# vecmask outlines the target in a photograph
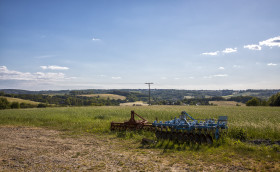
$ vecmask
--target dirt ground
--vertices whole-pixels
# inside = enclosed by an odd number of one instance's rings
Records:
[[[144,152],[130,151],[118,145],[119,143],[112,138],[108,139],[104,137],[84,136],[72,137],[74,136],[65,135],[61,132],[39,128],[19,127],[0,127],[0,171],[88,171],[139,171],[143,170],[154,171],[173,171],[177,167],[168,166],[164,164],[160,158],[156,159],[156,153],[148,150]],[[179,168],[183,170],[184,166]]]
[[[205,171],[203,170],[210,171],[247,171],[246,168],[223,164],[213,164],[210,166],[204,167],[207,165],[196,159],[194,165],[190,158],[190,163],[185,163],[189,160],[180,161],[175,157],[167,157],[163,155],[161,150],[148,149],[144,149],[128,144],[122,144],[119,138],[93,135],[84,135],[80,136],[66,134],[62,132],[40,128],[22,127],[14,127],[7,126],[3,127],[0,127],[0,171]]]

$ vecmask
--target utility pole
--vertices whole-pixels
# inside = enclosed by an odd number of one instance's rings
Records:
[[[150,85],[154,83],[146,83],[144,84],[148,84],[149,88],[149,105],[151,105],[150,98]]]

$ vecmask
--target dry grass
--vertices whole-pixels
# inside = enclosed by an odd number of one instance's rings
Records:
[[[84,94],[86,95],[81,95],[79,96],[90,97],[98,97],[99,95],[100,98],[107,99],[107,98],[116,100],[120,99],[121,100],[125,100],[126,98],[127,97],[113,94]]]
[[[5,98],[10,102],[26,103],[28,104],[37,105],[40,103],[38,102],[33,101],[29,100],[26,100],[18,98],[14,98],[10,97],[0,96],[0,97]]]
[[[243,103],[242,103],[234,101],[209,101],[210,105],[212,102],[214,105],[221,106],[236,106],[237,104],[241,106],[247,106]]]
[[[148,104],[146,104],[142,101],[137,101],[135,102],[121,103],[120,106],[148,106]]]
[[[65,132],[33,127],[0,126],[0,171],[279,171],[279,154],[269,151],[265,148],[261,149],[256,146],[250,150],[245,150],[249,147],[237,150],[238,144],[224,145],[216,147],[215,146],[197,145],[176,145],[167,141],[164,143],[166,148],[162,149],[147,145],[141,145],[140,140],[133,137],[130,139],[116,137],[114,133],[104,135],[96,134],[82,134],[76,135]],[[135,136],[136,132],[128,132],[130,135]],[[173,149],[167,148],[173,145]]]

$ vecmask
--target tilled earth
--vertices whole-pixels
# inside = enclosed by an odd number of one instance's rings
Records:
[[[209,165],[198,159],[194,162],[190,159],[181,160],[175,157],[162,155],[162,150],[148,149],[143,149],[135,146],[135,144],[131,146],[129,143],[123,144],[119,138],[91,135],[71,135],[58,131],[40,128],[5,126],[0,128],[0,171],[204,171],[202,170],[211,171],[245,171],[250,170],[238,165],[216,164]]]

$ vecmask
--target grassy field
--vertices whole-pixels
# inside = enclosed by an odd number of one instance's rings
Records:
[[[195,118],[199,119],[210,118],[217,118],[222,115],[227,115],[229,119],[228,124],[230,133],[239,129],[244,129],[247,135],[248,139],[267,139],[276,140],[280,138],[280,108],[276,107],[246,107],[216,106],[163,106],[135,107],[116,106],[108,107],[102,106],[104,107],[65,107],[57,108],[35,109],[30,109],[0,110],[0,125],[22,125],[54,128],[61,130],[81,131],[98,132],[109,132],[110,121],[117,121],[122,122],[130,118],[130,111],[133,110],[151,122],[152,122],[157,118],[162,121],[169,120],[180,115],[180,112],[184,110]]]
[[[251,170],[278,171],[280,168],[278,163],[280,159],[280,147],[276,145],[270,146],[261,145],[259,146],[241,142],[237,140],[233,139],[233,134],[241,130],[247,135],[247,140],[256,139],[261,139],[280,140],[280,107],[255,107],[233,106],[147,106],[143,107],[139,106],[130,107],[126,106],[114,106],[108,107],[102,106],[100,107],[66,107],[38,109],[39,108],[25,109],[9,109],[0,111],[0,126],[28,126],[59,130],[74,135],[85,133],[97,136],[117,139],[115,144],[120,144],[124,147],[134,147],[127,151],[140,151],[139,145],[143,136],[151,139],[155,138],[153,133],[147,132],[126,132],[120,133],[110,132],[109,128],[111,121],[120,122],[127,121],[130,117],[130,111],[133,110],[140,115],[152,122],[157,118],[162,121],[169,120],[180,115],[180,112],[184,110],[195,118],[199,119],[210,118],[216,118],[221,115],[227,115],[229,118],[228,124],[229,132],[228,136],[223,139],[216,142],[212,146],[194,145],[178,145],[174,143],[166,141],[160,141],[150,147],[151,151],[161,151],[166,160],[179,161],[183,163],[191,162],[185,157],[191,157],[193,165],[201,162],[204,164],[214,164],[216,170],[220,164],[229,164],[233,166]],[[169,156],[174,157],[169,160]]]
[[[100,98],[107,99],[107,98],[116,100],[121,99],[119,100],[124,100],[127,98],[124,96],[112,94],[86,94],[84,95],[80,95],[78,96],[91,97],[98,97],[99,95]]]
[[[16,98],[8,97],[0,96],[0,97],[5,98],[10,102],[26,103],[28,104],[37,105],[40,103],[38,102],[28,100],[20,99],[21,98]]]

